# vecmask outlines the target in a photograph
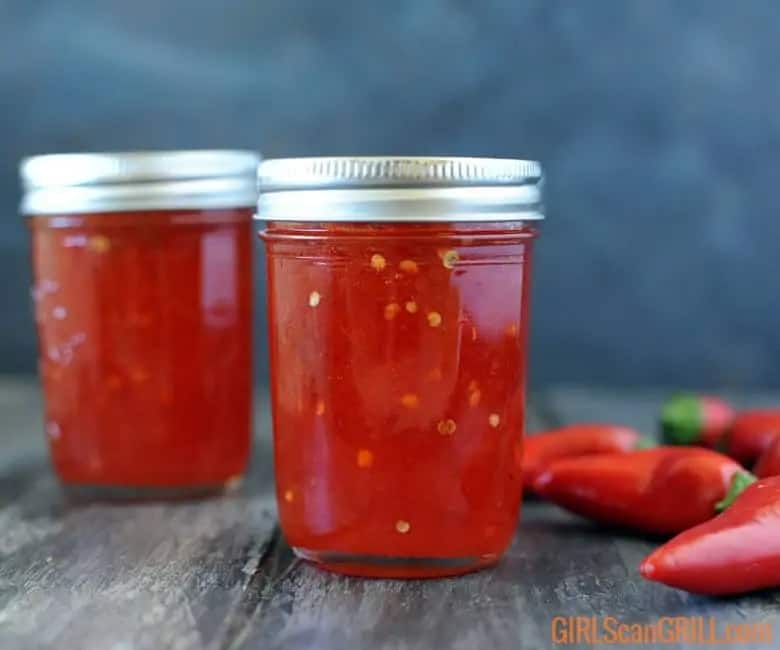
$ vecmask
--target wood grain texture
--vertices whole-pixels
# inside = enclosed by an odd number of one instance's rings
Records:
[[[50,471],[43,443],[37,393],[32,387],[2,381],[0,389],[2,459],[0,463],[0,648],[133,648],[144,649],[173,648],[192,649],[225,647],[246,589],[270,548],[275,529],[275,510],[271,495],[270,452],[267,439],[257,440],[256,460],[245,486],[231,495],[196,501],[152,503],[104,503],[67,499]]]
[[[662,541],[624,535],[616,538],[584,522],[571,524],[583,530],[590,530],[589,558],[595,556],[605,544],[614,543],[618,562],[626,568],[626,583],[624,587],[608,594],[600,604],[601,611],[609,614],[622,610],[638,621],[653,620],[660,616],[693,616],[714,617],[721,626],[727,623],[767,622],[772,625],[775,636],[774,644],[753,647],[780,648],[780,590],[731,598],[712,598],[693,595],[641,579],[636,568],[645,555]],[[663,400],[669,396],[667,391],[655,390],[635,391],[570,387],[548,391],[545,396],[549,411],[555,414],[557,424],[586,420],[600,420],[615,421],[635,427],[648,434],[656,434],[658,413]],[[734,392],[723,396],[740,408],[774,405],[780,405],[780,393],[746,393]],[[747,646],[727,643],[718,647],[741,648]],[[683,649],[703,646],[680,644]]]
[[[600,528],[538,501],[528,498],[514,542],[498,567],[459,578],[425,581],[363,580],[327,574],[295,558],[275,527],[272,495],[268,408],[258,399],[258,435],[253,466],[243,490],[231,496],[192,502],[123,504],[67,502],[48,469],[40,429],[37,394],[32,385],[0,382],[0,442],[4,451],[0,459],[0,648],[75,648],[280,649],[434,648],[511,650],[551,648],[551,623],[554,616],[614,616],[625,622],[647,622],[662,616],[716,616],[720,623],[770,621],[780,636],[780,592],[717,600],[693,596],[641,580],[635,567],[658,541]],[[616,420],[650,431],[663,394],[652,391],[613,391],[574,387],[548,391],[533,400],[527,424],[531,431],[576,420]],[[772,395],[735,396],[741,404],[772,403]]]
[[[370,648],[537,649],[552,647],[551,626],[555,616],[612,616],[625,623],[652,622],[663,616],[716,616],[719,624],[742,622],[770,622],[780,635],[780,593],[775,592],[723,600],[698,597],[644,581],[636,571],[639,563],[660,541],[599,527],[531,498],[527,500],[515,540],[500,564],[493,569],[458,578],[430,581],[361,580],[327,574],[294,558],[282,540],[274,551],[275,563],[274,577],[258,586],[260,605],[230,647],[296,650],[304,648],[348,649]],[[657,410],[666,393],[654,391],[615,391],[574,388],[549,391],[533,401],[527,427],[532,431],[579,420],[617,420],[649,432],[654,429]],[[772,396],[736,396],[740,404],[772,403]],[[702,648],[700,644],[678,645],[683,648]],[[731,648],[745,647],[726,643],[718,647]]]

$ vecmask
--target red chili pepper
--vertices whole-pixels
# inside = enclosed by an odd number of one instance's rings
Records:
[[[780,437],[778,435],[760,457],[752,471],[757,477],[762,478],[780,476]]]
[[[660,425],[663,437],[668,444],[683,445],[699,445],[715,449],[726,434],[735,416],[735,411],[725,400],[711,396],[700,396],[689,394],[680,394],[667,401],[662,408]]]
[[[568,457],[575,457],[593,454],[615,453],[633,451],[640,443],[641,435],[633,429],[617,425],[592,423],[594,424],[577,424],[543,432],[528,437],[524,444],[522,467],[524,488],[531,489],[538,476],[550,462]]]
[[[776,438],[780,437],[780,410],[774,409],[758,409],[754,410],[744,411],[737,414],[726,440],[726,453],[733,458],[743,463],[748,464],[754,462],[772,443]]]
[[[645,578],[696,593],[715,595],[733,594],[780,586],[780,477],[772,477],[753,483],[719,516],[682,533],[657,549],[640,564],[640,571]]]
[[[743,475],[751,476],[733,460],[717,452],[699,447],[672,447],[668,446],[622,454],[608,454],[566,459],[550,463],[534,483],[534,490],[543,497],[573,512],[598,521],[651,533],[676,533],[709,519],[716,514],[715,505],[724,498],[732,481]]]

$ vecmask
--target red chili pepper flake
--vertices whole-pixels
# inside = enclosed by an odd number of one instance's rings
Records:
[[[94,235],[89,238],[88,243],[88,248],[92,251],[101,254],[108,252],[111,247],[111,242],[108,237],[101,235]]]
[[[360,449],[357,454],[357,466],[364,469],[369,468],[373,465],[374,455],[370,450],[366,449]]]
[[[378,253],[372,255],[370,259],[370,263],[371,267],[378,271],[383,270],[386,266],[386,261],[385,257]]]
[[[402,534],[406,534],[410,531],[411,527],[410,523],[405,520],[398,520],[395,525],[396,531]]]
[[[406,393],[401,398],[401,404],[406,408],[412,409],[413,408],[417,408],[419,404],[419,398],[416,394],[412,393]]]
[[[448,250],[441,253],[442,264],[446,269],[451,270],[453,269],[459,260],[459,253],[455,250]]]
[[[412,274],[416,274],[419,269],[417,264],[414,260],[406,259],[399,262],[399,269],[406,273]]]
[[[392,320],[400,313],[401,309],[400,305],[397,303],[391,303],[386,305],[384,309],[384,318],[387,320]]]

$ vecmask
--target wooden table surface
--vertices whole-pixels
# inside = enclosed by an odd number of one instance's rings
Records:
[[[191,502],[112,504],[66,498],[48,467],[42,431],[39,393],[33,381],[0,380],[0,648],[158,649],[449,648],[488,650],[552,648],[551,623],[554,616],[613,616],[624,622],[649,622],[661,616],[715,616],[718,623],[765,622],[774,625],[775,644],[718,647],[780,647],[780,590],[730,599],[698,597],[641,580],[636,567],[654,545],[653,540],[605,531],[541,502],[526,502],[514,543],[498,567],[458,578],[422,581],[368,580],[329,575],[295,558],[276,527],[267,407],[258,399],[257,437],[251,470],[243,487],[231,495]],[[529,430],[577,420],[609,419],[652,431],[663,392],[558,388],[532,396]],[[740,405],[780,403],[780,395],[733,396]]]

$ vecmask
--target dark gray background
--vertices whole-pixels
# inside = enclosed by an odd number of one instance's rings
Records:
[[[234,147],[262,149],[266,155],[363,154],[455,154],[522,156],[542,159],[549,175],[549,220],[539,241],[533,299],[532,378],[535,383],[568,382],[713,386],[780,386],[780,303],[778,293],[780,98],[780,9],[774,0],[651,0],[531,1],[401,0],[386,3],[361,1],[215,0],[0,0],[0,316],[0,372],[33,372],[36,352],[28,298],[28,236],[17,214],[16,160],[33,153],[122,149]],[[265,335],[260,307],[257,350],[264,380]],[[262,264],[258,264],[258,297],[262,298]]]

